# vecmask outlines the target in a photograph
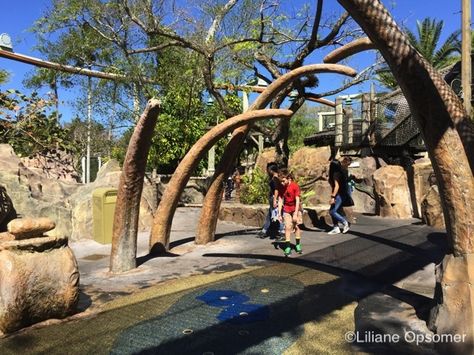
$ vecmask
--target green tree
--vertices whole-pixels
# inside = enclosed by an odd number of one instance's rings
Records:
[[[438,21],[429,17],[421,21],[417,21],[417,32],[415,33],[407,28],[404,31],[412,45],[422,54],[425,59],[437,69],[443,68],[460,60],[460,39],[459,41],[460,30],[455,31],[449,35],[444,42],[440,45],[440,38],[444,25],[444,21]],[[392,89],[397,87],[397,83],[393,75],[388,67],[385,64],[377,73],[377,79],[385,86]]]
[[[117,127],[117,121],[113,121],[113,117],[120,117],[120,126],[132,126],[136,120],[136,113],[149,97],[156,96],[163,100],[163,110],[157,126],[149,161],[149,167],[157,167],[165,169],[161,172],[172,172],[182,156],[215,119],[204,112],[204,105],[201,100],[205,86],[203,75],[204,58],[202,40],[203,34],[202,29],[197,28],[186,33],[180,33],[180,40],[186,39],[186,46],[169,38],[172,33],[171,27],[161,23],[164,13],[162,8],[154,5],[148,6],[148,2],[140,0],[132,2],[105,2],[93,0],[83,1],[69,1],[55,0],[53,8],[48,14],[37,22],[34,28],[41,41],[39,50],[52,60],[71,65],[81,65],[125,75],[128,80],[111,84],[104,81],[94,79],[94,116],[110,117],[108,124],[111,130]],[[54,82],[55,76],[49,75],[47,71],[38,71],[27,82],[37,86]],[[114,157],[121,158],[125,155],[126,144],[131,133],[126,131],[121,143],[113,151]],[[49,40],[51,33],[59,33],[53,42]],[[216,8],[205,8],[206,12],[215,13]],[[78,106],[78,110],[84,109],[85,105],[82,101]],[[226,100],[222,94],[222,102],[226,105]],[[134,106],[134,110],[124,108]]]
[[[361,34],[351,23],[346,13],[336,19],[330,15],[323,16],[323,0],[318,0],[316,6],[312,7],[306,4],[290,12],[287,7],[269,4],[264,0],[255,2],[249,0],[205,1],[194,3],[191,11],[187,2],[178,4],[166,1],[154,2],[146,0],[123,1],[77,0],[54,0],[51,9],[36,23],[35,30],[43,40],[42,49],[47,56],[67,64],[82,63],[101,70],[122,74],[128,79],[124,86],[136,87],[143,97],[157,96],[161,98],[171,94],[177,84],[186,85],[190,76],[201,85],[199,96],[206,90],[213,98],[226,119],[241,112],[241,108],[234,109],[225,101],[226,92],[222,91],[222,84],[241,84],[247,82],[248,77],[255,73],[270,77],[269,82],[290,70],[301,66],[315,50],[332,45],[339,45]],[[286,144],[288,133],[288,124],[280,121],[271,137],[285,161],[289,154]],[[300,79],[295,85],[301,94],[293,106],[295,112],[304,101],[305,89],[315,88],[318,82],[316,77]],[[272,107],[279,108],[291,87],[274,100]],[[196,92],[189,92],[191,101]],[[134,93],[129,94],[129,104]],[[142,98],[141,105],[146,101]]]
[[[304,104],[294,115],[291,120],[291,122],[288,141],[288,145],[291,152],[294,152],[300,148],[304,146],[304,138],[308,137],[316,132],[316,117],[317,115],[315,107],[311,107],[306,104]]]
[[[0,84],[6,83],[8,80],[9,76],[8,72],[5,71],[0,69]]]
[[[240,196],[240,202],[244,204],[264,204],[268,203],[268,178],[267,174],[258,167],[253,170],[251,174],[247,174],[242,177]]]
[[[54,109],[54,101],[50,97],[44,98],[35,93],[30,96],[25,95],[15,90],[9,90],[0,93],[0,142],[10,144],[19,156],[33,156],[37,154],[46,154],[58,150],[70,152],[74,152],[77,148],[73,141],[69,140],[68,130],[63,128],[59,123],[57,113]]]

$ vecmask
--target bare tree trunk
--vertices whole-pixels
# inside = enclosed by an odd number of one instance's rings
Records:
[[[137,234],[140,203],[148,154],[151,145],[151,141],[159,112],[160,106],[160,101],[156,99],[150,99],[135,128],[128,147],[120,179],[116,204],[114,218],[111,256],[110,267],[110,272],[123,272],[128,271],[136,267]]]
[[[203,202],[203,206],[199,222],[196,233],[196,238],[204,243],[213,241],[215,236],[215,229],[220,208],[224,180],[230,173],[237,156],[241,150],[245,138],[251,126],[243,126],[234,131],[233,137],[226,147],[222,158],[213,177],[213,180]],[[292,82],[303,76],[316,73],[337,73],[350,76],[355,76],[356,72],[351,68],[344,66],[329,66],[329,64],[315,64],[301,67],[283,75],[268,86],[249,108],[249,111],[261,109],[267,106],[270,102],[277,94]]]
[[[218,140],[238,127],[253,122],[265,119],[288,118],[294,113],[289,110],[270,109],[249,112],[233,117],[214,127],[198,140],[188,152],[176,169],[161,199],[161,201],[155,214],[150,240],[150,251],[154,253],[159,253],[168,249],[172,220],[182,192],[195,168],[207,150],[213,146]],[[199,244],[199,240],[195,241]]]
[[[437,271],[438,286],[435,295],[439,303],[432,314],[431,327],[439,333],[464,334],[468,337],[461,343],[449,343],[442,344],[456,352],[472,353],[474,349],[474,253],[473,223],[474,209],[474,128],[460,101],[438,73],[419,54],[410,44],[406,37],[397,26],[383,5],[377,0],[338,0],[350,13],[363,29],[385,58],[409,103],[411,112],[417,120],[427,148],[437,179],[446,223],[446,227],[452,255],[447,255]]]

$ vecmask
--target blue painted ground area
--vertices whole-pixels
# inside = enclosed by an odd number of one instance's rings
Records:
[[[182,297],[162,315],[144,321],[123,331],[115,340],[112,350],[112,354],[200,354],[206,353],[221,354],[270,354],[281,353],[297,340],[302,333],[302,329],[297,306],[303,295],[304,286],[296,280],[277,277],[260,277],[244,275],[198,289]]]
[[[269,307],[264,305],[256,304],[250,304],[246,303],[251,299],[242,293],[231,290],[210,290],[201,295],[196,298],[204,302],[209,306],[222,308],[222,310],[217,317],[221,322],[230,322],[234,324],[244,324],[259,321],[266,321],[269,317]]]

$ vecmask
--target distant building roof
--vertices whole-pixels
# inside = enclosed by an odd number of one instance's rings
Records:
[[[336,130],[332,129],[331,130],[327,130],[319,132],[313,135],[304,138],[304,144],[308,146],[314,146],[318,147],[331,145],[332,146],[334,145],[335,141],[335,131]]]

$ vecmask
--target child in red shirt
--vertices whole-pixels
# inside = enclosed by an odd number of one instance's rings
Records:
[[[285,230],[285,243],[286,243],[284,251],[285,256],[291,255],[291,234],[294,230],[296,244],[295,249],[298,253],[302,254],[301,239],[301,231],[298,225],[302,223],[302,219],[300,191],[298,184],[294,181],[292,176],[287,169],[281,169],[279,172],[279,179],[281,183],[278,189],[278,202],[279,206],[278,211],[281,211],[279,217],[280,221],[284,220]]]

